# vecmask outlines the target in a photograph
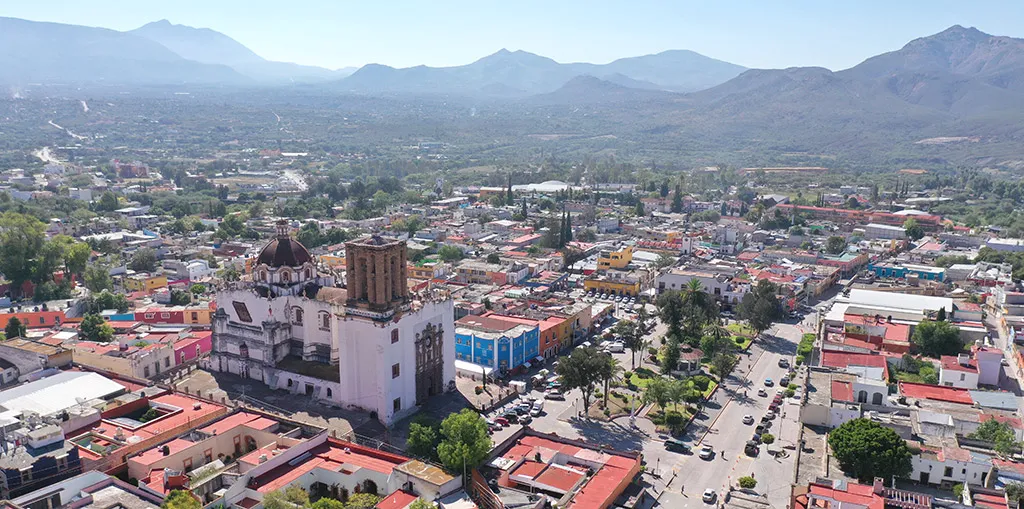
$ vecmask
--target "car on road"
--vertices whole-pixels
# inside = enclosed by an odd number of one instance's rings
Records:
[[[520,424],[526,425],[533,421],[531,415],[527,414],[519,417],[519,424]]]
[[[676,439],[670,438],[665,440],[665,446],[666,450],[688,454],[691,452],[691,447],[683,441]]]
[[[744,451],[748,456],[758,456],[760,449],[759,444],[760,443],[752,440],[746,443]]]
[[[565,400],[564,395],[560,392],[556,390],[552,390],[545,393],[545,399],[554,400]]]
[[[608,350],[613,353],[623,353],[625,350],[624,344],[620,342],[611,342],[607,347]]]
[[[703,460],[711,460],[715,454],[712,445],[704,445],[701,449],[699,453],[699,457]]]
[[[717,497],[717,493],[711,488],[707,488],[702,495],[702,502],[709,504],[713,504]]]
[[[767,392],[764,388],[759,388],[758,393],[757,393],[759,397],[767,397],[768,393]]]
[[[749,415],[744,415],[742,419],[743,424],[748,425],[750,425],[754,423],[754,419],[751,415],[747,414]]]
[[[784,358],[780,358],[778,362],[778,366],[783,368],[787,368],[789,367],[789,363],[788,359]]]
[[[766,378],[764,381],[764,385],[767,387],[770,387],[774,385],[774,381],[770,378]]]

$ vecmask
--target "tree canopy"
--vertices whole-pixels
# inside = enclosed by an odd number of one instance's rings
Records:
[[[480,415],[469,409],[464,409],[458,413],[451,414],[441,422],[441,441],[437,448],[438,457],[449,472],[462,474],[464,468],[474,468],[486,457],[491,447],[491,440],[487,432],[487,424]]]
[[[26,334],[26,326],[15,316],[9,319],[5,327],[5,335],[6,339],[12,339],[18,337],[24,338]]]
[[[749,325],[759,334],[771,327],[773,323],[783,317],[782,305],[777,296],[778,289],[775,284],[767,280],[761,280],[743,298],[738,309],[740,317],[748,321]]]
[[[107,323],[102,316],[96,313],[89,313],[84,316],[82,321],[79,326],[79,331],[83,339],[96,342],[108,342],[112,340],[114,332],[112,327]]]
[[[911,453],[905,441],[893,430],[868,419],[858,418],[846,422],[837,428],[829,435],[828,442],[842,470],[863,482],[868,482],[877,476],[888,481],[895,477],[905,477],[911,473]]]
[[[955,355],[963,349],[959,328],[946,321],[932,320],[922,320],[915,328],[912,338],[914,345],[925,355],[936,357],[943,355]]]
[[[994,419],[990,419],[980,424],[975,431],[969,434],[969,438],[988,441],[993,443],[993,449],[1001,454],[1007,455],[1010,454],[1019,447],[1014,430],[1008,424],[1000,422]]]
[[[607,368],[605,356],[592,347],[576,347],[569,356],[562,359],[556,369],[563,385],[567,389],[580,389],[583,394],[584,408],[589,408],[590,399],[595,389],[597,382],[601,380],[601,374]]]
[[[202,505],[196,497],[187,490],[171,490],[165,498],[160,507],[164,509],[201,509]]]

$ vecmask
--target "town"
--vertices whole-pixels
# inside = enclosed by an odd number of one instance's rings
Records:
[[[739,181],[711,200],[670,180],[578,185],[552,180],[490,187],[443,181],[419,188],[381,179],[347,180],[297,173],[292,155],[269,153],[259,200],[245,184],[193,174],[185,177],[188,188],[213,190],[205,203],[158,191],[177,184],[143,162],[110,161],[112,170],[71,192],[91,220],[55,218],[45,223],[32,214],[55,183],[81,179],[87,169],[53,157],[38,174],[7,170],[7,207],[0,219],[0,270],[5,275],[0,352],[3,419],[0,496],[14,507],[58,507],[81,501],[137,507],[191,503],[223,507],[531,508],[690,507],[1015,507],[1024,492],[1020,387],[1024,366],[1018,339],[1024,330],[1024,294],[1019,281],[1024,241],[937,214],[940,193],[906,180],[892,192],[866,186],[819,187],[814,200],[775,191],[757,169],[734,173]],[[327,218],[295,219],[293,199],[343,193]],[[772,169],[790,177],[805,169]]]

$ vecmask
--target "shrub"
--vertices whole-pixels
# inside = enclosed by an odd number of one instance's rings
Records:
[[[670,428],[674,430],[682,426],[684,420],[682,414],[677,411],[670,411],[665,414],[665,424]]]
[[[739,336],[735,336],[734,339],[734,341],[738,344],[736,345],[741,345],[745,342],[745,338]]]
[[[796,365],[800,365],[803,364],[805,358],[804,355],[797,355],[795,358],[795,363]]]
[[[484,392],[482,386],[476,386],[474,389],[475,394],[477,394],[478,395],[483,393]]]
[[[739,486],[744,489],[752,489],[756,487],[757,483],[756,479],[750,476],[743,476],[738,479]]]
[[[658,349],[656,348],[650,347],[652,348],[648,348],[648,354],[651,355],[657,355],[658,353]]]
[[[761,442],[766,445],[771,444],[774,442],[775,438],[772,434],[768,433],[766,433],[761,436]]]
[[[784,393],[785,397],[789,398],[794,396],[795,394],[795,390],[791,388],[787,388]]]
[[[711,383],[711,379],[705,375],[699,375],[689,378],[695,388],[702,392],[707,390]]]
[[[787,389],[794,390],[794,391],[799,388],[798,387],[795,383],[790,383],[787,387]]]

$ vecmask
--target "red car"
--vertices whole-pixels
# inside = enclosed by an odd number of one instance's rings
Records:
[[[497,417],[493,419],[495,423],[505,427],[508,427],[510,424],[508,420],[506,418],[502,417]]]

